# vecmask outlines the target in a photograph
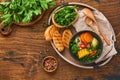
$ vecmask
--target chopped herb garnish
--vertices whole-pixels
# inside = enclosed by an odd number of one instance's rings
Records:
[[[76,6],[72,6],[72,7],[67,6],[63,8],[62,9],[55,13],[55,17],[54,18],[56,23],[60,24],[59,25],[68,27],[71,22],[76,18],[77,12],[75,10]]]

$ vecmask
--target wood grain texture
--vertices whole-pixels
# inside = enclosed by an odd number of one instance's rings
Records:
[[[43,35],[46,28],[42,26],[46,23],[50,12],[54,9],[52,8],[48,10],[47,11],[44,16],[40,21],[35,24],[28,27],[22,27],[14,25],[12,26],[13,30],[13,32],[7,37],[0,35],[0,80],[49,80],[47,79],[52,80],[119,80],[120,78],[120,56],[118,55],[114,56],[112,60],[106,65],[104,66],[99,70],[88,70],[75,67],[61,59],[54,50],[51,45],[50,42],[45,41],[44,37]],[[99,0],[99,2],[98,2],[95,0],[63,0],[66,2],[80,2],[85,3],[94,7],[99,10],[107,17],[109,21],[112,25],[116,35],[117,41],[118,46],[120,47],[120,0]],[[47,55],[52,55],[56,57],[59,63],[58,69],[53,73],[48,73],[43,70],[41,66],[41,61],[44,56],[46,56]],[[59,2],[61,1],[59,0],[55,0]]]

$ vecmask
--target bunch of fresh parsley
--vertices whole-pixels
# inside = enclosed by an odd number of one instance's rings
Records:
[[[40,14],[41,16],[42,11],[47,9],[55,5],[56,3],[54,1],[48,0],[11,0],[11,2],[1,2],[0,5],[0,19],[2,19],[2,26],[4,27],[11,24],[12,22],[13,21],[17,23],[28,23],[34,19],[35,18],[39,16]]]

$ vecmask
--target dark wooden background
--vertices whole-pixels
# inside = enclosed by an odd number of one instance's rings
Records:
[[[109,63],[101,68],[102,69],[93,69],[89,70],[75,67],[61,59],[51,46],[50,42],[45,41],[44,37],[43,35],[46,28],[44,25],[47,21],[49,15],[53,8],[48,10],[47,10],[44,16],[40,21],[35,24],[28,27],[22,27],[14,25],[12,26],[13,30],[13,32],[8,36],[7,37],[0,35],[0,80],[120,80],[120,57],[119,55],[115,55]],[[108,19],[112,25],[117,39],[117,43],[120,48],[120,0],[65,0],[65,2],[81,2],[92,6],[101,11]],[[41,61],[43,56],[47,56],[45,55],[52,55],[56,57],[59,63],[58,69],[53,73],[48,73],[43,70],[41,66]],[[55,0],[58,2],[60,2],[60,0]]]

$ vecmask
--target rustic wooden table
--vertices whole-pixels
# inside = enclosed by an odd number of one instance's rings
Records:
[[[0,35],[0,80],[49,80],[47,79],[52,80],[120,80],[120,57],[119,55],[115,55],[109,63],[99,69],[93,69],[89,70],[76,67],[66,62],[55,52],[50,43],[50,42],[45,41],[44,37],[43,35],[46,28],[45,26],[44,28],[44,24],[47,23],[48,17],[53,8],[48,10],[47,10],[44,16],[40,21],[35,24],[28,27],[22,27],[14,25],[12,26],[13,28],[13,32],[8,36],[7,37]],[[117,39],[117,43],[120,48],[120,0],[64,0],[67,2],[79,2],[87,4],[92,6],[101,11],[108,19],[112,25]],[[40,63],[42,58],[40,57],[45,55],[52,55],[56,57],[59,63],[58,69],[54,72],[52,73],[48,73],[43,70]],[[60,0],[58,0],[56,1],[60,2]]]

